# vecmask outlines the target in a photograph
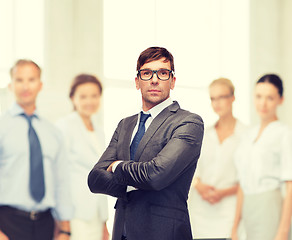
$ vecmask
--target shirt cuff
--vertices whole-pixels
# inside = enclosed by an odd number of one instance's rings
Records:
[[[54,218],[58,220],[59,221],[70,221],[73,217],[73,210],[74,212],[73,206],[69,205],[71,206],[64,206],[64,204],[61,208],[60,206],[54,208],[53,210],[53,214]]]
[[[113,174],[114,173],[116,169],[117,166],[122,162],[124,161],[117,161],[113,164],[112,169]]]
[[[112,169],[113,174],[119,164],[124,161],[119,160],[121,161],[117,161],[113,164]],[[134,190],[138,190],[138,189],[132,186],[127,186],[126,192],[129,192]]]
[[[133,190],[138,190],[138,189],[132,186],[127,186],[126,192],[135,191]]]

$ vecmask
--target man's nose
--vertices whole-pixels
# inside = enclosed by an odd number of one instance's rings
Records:
[[[157,74],[157,73],[158,72],[154,73],[152,78],[151,81],[152,84],[157,84],[159,81]]]
[[[29,83],[23,83],[22,88],[25,90],[29,89]]]

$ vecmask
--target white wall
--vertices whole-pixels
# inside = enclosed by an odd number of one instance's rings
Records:
[[[97,75],[102,81],[103,79],[101,70],[102,66],[102,1],[84,0],[68,0],[64,1],[54,0],[46,0],[45,17],[46,21],[45,34],[45,65],[43,79],[45,84],[43,93],[39,106],[45,106],[42,110],[43,114],[53,121],[71,111],[72,107],[68,96],[71,82],[74,76],[81,73],[87,73]]]
[[[281,5],[280,26],[279,26],[281,34],[280,37],[280,57],[281,71],[281,75],[284,80],[284,84],[285,90],[284,94],[285,98],[285,102],[283,107],[281,110],[281,117],[288,123],[292,126],[292,115],[290,111],[292,103],[292,45],[291,47],[292,39],[292,14],[291,16],[292,8],[292,0],[281,0]]]
[[[0,30],[1,34],[0,43],[0,113],[6,110],[11,104],[13,97],[8,90],[7,87],[10,81],[10,77],[9,70],[16,60],[22,58],[31,59],[38,63],[42,68],[44,63],[44,4],[45,0],[28,0],[24,1],[20,0],[9,0],[11,1],[0,0]]]
[[[71,80],[77,74],[81,72],[87,72],[95,74],[103,80],[109,80],[103,74],[103,6],[102,1],[82,0],[68,1],[46,0],[46,6],[45,56],[44,77],[45,85],[41,100],[40,105],[47,106],[43,111],[50,119],[54,120],[71,109],[71,105],[67,97]],[[246,79],[250,84],[251,94],[255,83],[259,76],[265,73],[272,72],[279,73],[284,80],[285,92],[285,102],[279,112],[279,114],[282,120],[292,125],[292,116],[289,112],[289,105],[292,101],[292,71],[290,65],[292,57],[292,49],[290,45],[292,38],[291,28],[292,22],[292,2],[289,0],[284,0],[280,1],[276,0],[254,0],[250,2],[250,30],[249,34],[250,40],[250,77]],[[254,110],[252,96],[247,96],[245,100],[250,102],[250,119],[251,123],[257,122],[257,117]],[[118,84],[122,87],[133,87],[129,82],[128,83]],[[107,81],[103,83],[107,87]],[[242,74],[238,71],[238,75]]]
[[[250,77],[251,89],[253,89],[258,78],[262,75],[268,73],[274,73],[279,74],[283,81],[284,85],[284,95],[285,99],[284,103],[279,110],[279,118],[292,126],[292,116],[290,113],[290,106],[292,102],[292,67],[291,69],[292,51],[291,45],[292,39],[292,18],[291,14],[292,10],[292,0],[264,0],[253,0],[249,2],[251,3],[250,13],[250,23],[251,35],[250,42],[250,68],[251,72]],[[251,122],[254,123],[258,121],[253,105],[253,100],[251,97]]]
[[[103,0],[45,0],[45,30],[36,29],[33,34],[20,34],[25,36],[26,41],[16,41],[20,44],[30,43],[22,50],[14,47],[12,57],[26,57],[15,52],[30,53],[32,40],[44,41],[44,50],[38,51],[40,55],[44,54],[44,60],[37,60],[43,68],[44,89],[40,97],[39,105],[43,114],[53,121],[71,110],[71,104],[67,96],[72,77],[81,72],[89,72],[99,76],[107,87],[107,80],[103,75]],[[250,5],[250,52],[250,77],[245,81],[249,81],[252,92],[256,79],[261,75],[268,72],[275,72],[280,74],[284,81],[284,88],[285,101],[279,112],[282,120],[292,125],[292,116],[289,112],[289,106],[292,101],[292,72],[291,68],[292,50],[291,46],[292,38],[291,26],[292,22],[292,0],[251,0]],[[7,94],[7,90],[0,90],[1,111],[5,110],[12,98]],[[251,122],[255,123],[257,119],[254,109],[252,96],[245,100],[250,102]],[[9,66],[13,63],[11,59],[1,54],[0,60]],[[18,11],[19,7],[15,9],[17,17],[15,21],[19,22],[20,15],[25,15],[26,12]],[[2,32],[9,34],[4,26],[0,25]],[[14,0],[14,4],[21,5],[21,1]],[[133,87],[129,82],[125,87]],[[11,44],[5,44],[9,49]],[[9,9],[14,5],[8,4]],[[12,21],[9,17],[6,21]],[[44,23],[38,22],[38,26]],[[45,37],[41,36],[44,31]],[[30,19],[25,17],[26,21]],[[3,82],[3,76],[0,81]],[[21,35],[18,39],[22,39]]]

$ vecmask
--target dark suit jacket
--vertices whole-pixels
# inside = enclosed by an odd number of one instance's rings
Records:
[[[107,149],[89,174],[88,183],[92,193],[102,193],[117,197],[115,219],[112,240],[120,240],[125,223],[128,240],[192,240],[187,204],[188,192],[200,153],[204,128],[202,119],[197,115],[181,109],[179,103],[175,102],[163,110],[152,122],[145,133],[137,149],[135,156],[135,161],[130,161],[130,143],[133,130],[137,122],[137,115],[122,119],[115,132]],[[117,167],[114,173],[106,172],[107,167],[115,160],[124,160]],[[138,190],[126,193],[126,185],[135,186]]]

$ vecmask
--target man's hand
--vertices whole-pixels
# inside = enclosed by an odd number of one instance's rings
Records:
[[[1,230],[0,233],[0,240],[9,240],[9,239]]]
[[[112,169],[113,165],[116,161],[112,163],[111,164],[107,169],[108,172],[112,172]]]

